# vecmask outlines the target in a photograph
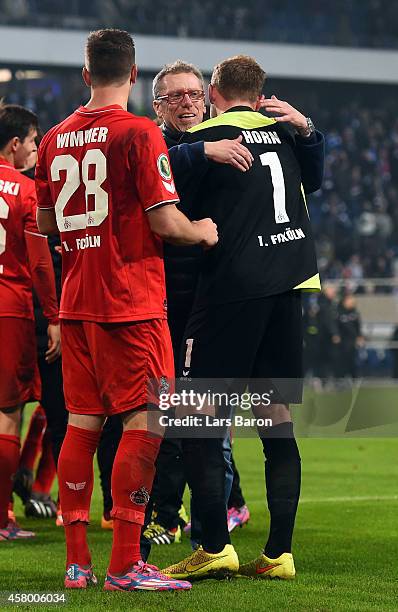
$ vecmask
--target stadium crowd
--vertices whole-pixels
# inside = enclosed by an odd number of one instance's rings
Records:
[[[106,23],[108,27],[124,27],[135,33],[171,36],[247,40],[280,43],[312,44],[380,48],[397,48],[398,8],[396,3],[383,0],[374,0],[366,2],[359,0],[337,0],[331,3],[326,0],[302,0],[299,4],[294,0],[275,1],[248,0],[243,4],[228,0],[218,1],[216,12],[213,3],[208,0],[191,0],[188,11],[183,0],[170,0],[166,3],[157,3],[155,12],[152,4],[144,0],[97,0],[88,3],[81,0],[72,0],[64,5],[47,0],[1,0],[0,24],[89,29],[101,27]]]
[[[319,264],[324,278],[342,278],[350,281],[352,290],[358,290],[362,278],[390,278],[394,276],[394,260],[397,255],[398,233],[398,219],[396,207],[398,183],[398,122],[387,100],[374,112],[364,105],[352,104],[333,113],[324,111],[319,121],[325,133],[327,152],[323,188],[310,198],[310,209],[313,226],[317,235]]]

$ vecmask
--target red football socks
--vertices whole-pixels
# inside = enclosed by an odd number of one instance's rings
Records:
[[[90,505],[94,479],[93,472],[93,458],[102,432],[83,429],[68,424],[67,432],[61,450],[58,463],[58,470],[59,492],[66,537],[67,551],[67,564],[74,563],[84,566],[90,565],[91,559],[86,536],[86,529],[89,518]]]
[[[12,479],[18,468],[20,453],[20,441],[18,436],[4,434],[0,434],[0,528],[6,527],[8,523],[8,506],[10,501],[13,485],[13,481]]]
[[[42,440],[42,452],[36,475],[35,481],[31,490],[38,493],[50,494],[52,485],[56,475],[56,468],[52,450],[51,435],[51,431],[46,430]]]
[[[20,465],[33,471],[36,459],[39,453],[44,431],[46,427],[46,419],[44,410],[40,404],[32,414],[30,421],[28,432],[24,441],[20,459]]]
[[[141,558],[140,551],[140,535],[145,516],[145,512],[153,482],[155,470],[155,461],[158,453],[161,440],[150,436],[146,431],[138,430],[130,430],[123,433],[115,459],[112,474],[112,485],[113,507],[111,515],[114,521],[113,538],[113,544],[109,572],[114,575],[124,575]]]
[[[109,573],[116,576],[121,576],[126,574],[132,567],[136,563],[141,559],[140,546],[140,538],[142,525],[140,524],[115,518],[113,521],[113,543],[110,563],[109,566]]]

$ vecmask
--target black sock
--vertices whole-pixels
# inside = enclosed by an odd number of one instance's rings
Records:
[[[301,463],[299,451],[294,436],[292,423],[282,423],[269,429],[268,435],[261,439],[265,457],[265,474],[268,506],[271,520],[269,537],[263,552],[270,558],[276,558],[285,552],[291,552],[292,538],[297,507],[300,493],[301,477]]]
[[[113,465],[115,457],[123,430],[122,421],[119,414],[108,418],[102,431],[97,451],[97,458],[100,475],[100,481],[103,495],[104,509],[104,515],[110,514],[113,504],[111,492],[111,477]]]
[[[236,508],[240,508],[245,505],[245,501],[240,484],[240,476],[232,455],[231,454],[231,458],[233,473],[233,481],[230,496],[228,502],[228,509],[233,507]]]
[[[227,512],[225,498],[225,463],[222,446],[222,439],[216,438],[209,438],[205,439],[183,439],[182,443],[184,464],[188,483],[191,489],[193,502],[197,511],[202,530],[202,545],[205,552],[216,553],[221,552],[226,544],[230,544],[227,522]]]

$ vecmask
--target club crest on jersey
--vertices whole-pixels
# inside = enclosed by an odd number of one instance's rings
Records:
[[[157,165],[160,176],[166,180],[170,180],[171,178],[171,171],[169,162],[168,158],[166,154],[162,153],[158,158],[157,161]]]
[[[130,495],[130,499],[132,503],[139,505],[145,505],[148,503],[150,496],[149,492],[143,485],[142,487],[136,491],[133,491]]]

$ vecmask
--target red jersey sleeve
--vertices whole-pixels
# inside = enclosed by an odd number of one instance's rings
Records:
[[[29,181],[29,186],[24,188],[23,197],[23,203],[25,212],[24,217],[24,228],[28,259],[32,280],[33,286],[36,292],[45,317],[53,324],[58,324],[58,303],[56,293],[55,278],[51,256],[48,245],[47,237],[40,234],[36,222],[36,200],[35,185],[33,181]]]
[[[50,209],[54,208],[54,203],[52,199],[51,193],[48,181],[46,160],[45,151],[45,139],[43,139],[39,147],[38,156],[35,172],[35,181],[37,200],[37,207],[41,209]]]
[[[22,196],[22,202],[24,210],[24,231],[34,234],[41,235],[38,229],[36,221],[36,213],[37,201],[35,189],[35,182],[29,179],[29,183],[23,187]]]
[[[26,242],[29,264],[31,270],[32,282],[44,314],[51,324],[59,324],[58,317],[59,311],[56,293],[54,269],[48,244],[46,237],[32,234],[28,232],[26,236]]]
[[[154,124],[152,127],[135,135],[129,153],[129,159],[136,186],[139,199],[145,211],[167,204],[173,204],[179,202],[179,198],[175,186],[166,144],[159,128]]]

